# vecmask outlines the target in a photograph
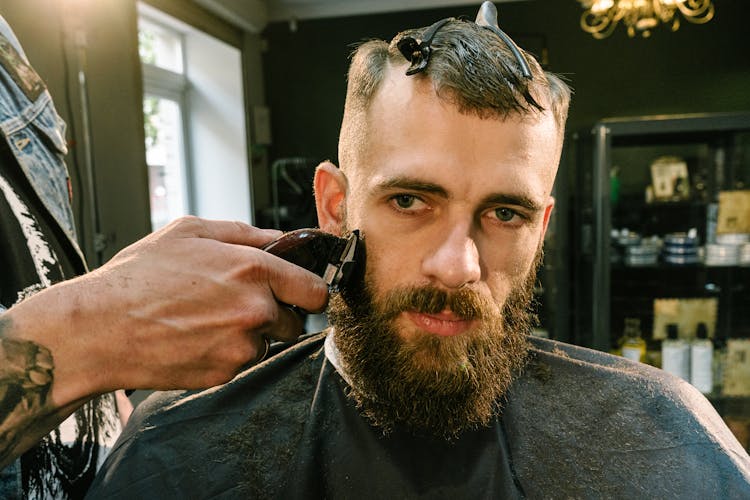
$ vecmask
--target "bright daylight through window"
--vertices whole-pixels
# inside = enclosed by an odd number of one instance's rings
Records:
[[[143,3],[139,3],[139,47],[143,77],[144,100],[143,104],[147,162],[149,175],[152,229],[156,230],[182,215],[192,214],[208,218],[252,222],[251,178],[246,136],[242,57],[241,49]]]
[[[184,143],[184,130],[183,113],[186,85],[183,73],[183,42],[180,34],[141,17],[139,21],[139,50],[144,72],[144,99],[143,103],[146,146],[146,160],[148,164],[152,230],[158,229],[177,217],[189,213],[187,164]]]

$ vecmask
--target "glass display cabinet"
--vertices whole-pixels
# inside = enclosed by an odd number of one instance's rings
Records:
[[[738,194],[744,198],[750,186],[750,113],[709,114],[606,119],[599,122],[588,132],[575,137],[579,191],[573,194],[575,208],[572,221],[574,249],[575,315],[572,341],[605,351],[616,349],[626,317],[639,317],[644,337],[649,340],[654,327],[654,300],[661,298],[716,298],[715,318],[703,318],[715,322],[710,328],[711,338],[750,337],[750,263],[743,259],[746,221],[742,221],[736,232],[728,232],[719,227],[719,204],[726,194]],[[735,243],[739,254],[731,258],[721,256],[726,243]]]
[[[696,337],[709,338],[714,350],[711,363],[712,388],[703,390],[726,419],[739,418],[744,428],[737,435],[750,431],[750,235],[750,112],[603,119],[584,132],[575,135],[569,154],[576,166],[576,189],[571,194],[570,224],[572,312],[570,342],[623,355],[633,335],[645,346],[642,361],[661,367],[665,339],[672,337],[697,344]]]

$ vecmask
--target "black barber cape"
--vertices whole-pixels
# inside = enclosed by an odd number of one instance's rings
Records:
[[[655,369],[606,354],[548,340],[532,339],[532,362],[511,389],[502,416],[485,429],[465,433],[454,443],[415,437],[397,430],[385,437],[362,418],[345,394],[346,384],[326,358],[323,347],[324,334],[316,334],[246,371],[227,384],[207,391],[157,393],[138,408],[91,489],[88,498],[520,498],[750,498],[750,459],[705,398],[688,384]]]

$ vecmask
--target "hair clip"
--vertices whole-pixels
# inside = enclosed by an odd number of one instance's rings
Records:
[[[423,34],[423,38],[419,41],[411,36],[402,38],[396,45],[401,53],[411,64],[407,70],[405,75],[412,75],[423,71],[427,66],[431,52],[431,42],[437,30],[450,21],[451,17],[436,22],[429,27]]]
[[[499,27],[497,17],[498,14],[495,5],[490,1],[484,1],[481,6],[476,18],[475,23],[492,31],[499,36],[511,51],[519,65],[523,76],[528,79],[532,79],[532,74],[530,68],[526,59],[518,47],[509,36],[502,31]]]
[[[438,30],[454,18],[447,18],[436,22],[426,29],[421,40],[408,36],[398,41],[397,46],[401,53],[411,64],[405,73],[409,76],[421,72],[427,67],[431,53],[431,46],[432,40]],[[497,9],[491,1],[485,1],[481,6],[476,18],[476,24],[492,31],[499,36],[512,52],[520,67],[522,75],[529,80],[533,77],[527,61],[520,50],[508,35],[499,28],[497,20]]]

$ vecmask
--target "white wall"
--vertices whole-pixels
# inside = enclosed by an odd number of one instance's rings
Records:
[[[192,139],[191,162],[193,170],[193,195],[195,214],[207,218],[237,220],[252,223],[252,208],[250,171],[246,143],[244,96],[242,78],[241,52],[235,48],[197,31],[191,31],[186,36],[185,42],[188,73],[188,78],[191,83],[188,100],[191,117],[189,133]]]

